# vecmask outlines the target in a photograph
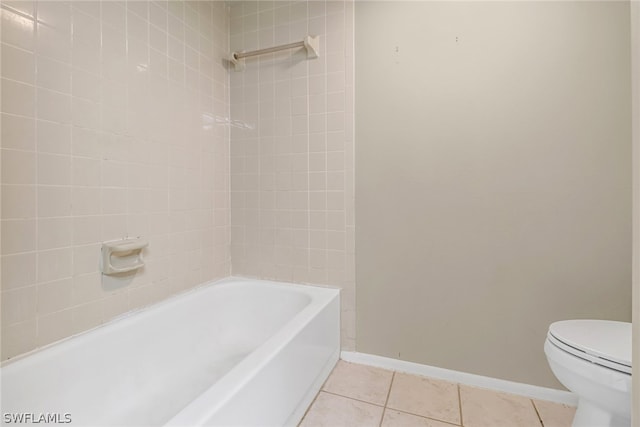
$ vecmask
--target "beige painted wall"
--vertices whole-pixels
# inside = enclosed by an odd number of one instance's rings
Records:
[[[356,4],[356,206],[357,350],[441,367],[544,386],[559,387],[546,363],[542,348],[548,324],[556,320],[581,317],[631,320],[631,157],[629,3],[507,2],[446,3],[442,2],[360,2]]]

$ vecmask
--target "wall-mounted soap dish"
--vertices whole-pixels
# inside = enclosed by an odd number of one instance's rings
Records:
[[[109,275],[125,273],[134,271],[144,266],[144,262],[142,254],[142,250],[149,245],[145,239],[139,238],[103,242],[101,250],[102,254],[101,261],[101,270],[103,274]]]

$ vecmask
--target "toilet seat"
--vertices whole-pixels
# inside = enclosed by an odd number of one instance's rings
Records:
[[[577,357],[598,365],[613,369],[619,372],[631,375],[631,323],[601,320],[569,320],[556,322],[550,325],[547,337],[550,342],[560,349]]]

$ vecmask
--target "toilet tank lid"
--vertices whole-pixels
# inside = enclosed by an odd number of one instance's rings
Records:
[[[581,320],[568,320],[555,322],[549,326],[549,333],[559,340],[568,345],[592,355],[620,364],[631,367],[632,349],[632,342],[631,323],[606,320]]]

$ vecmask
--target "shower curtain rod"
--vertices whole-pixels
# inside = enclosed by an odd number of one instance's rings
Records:
[[[243,71],[245,68],[245,58],[266,54],[288,49],[299,47],[304,47],[307,52],[307,59],[311,59],[318,58],[319,54],[319,36],[307,36],[301,41],[252,51],[246,52],[243,51],[239,52],[232,52],[228,59],[234,66],[236,71]]]

